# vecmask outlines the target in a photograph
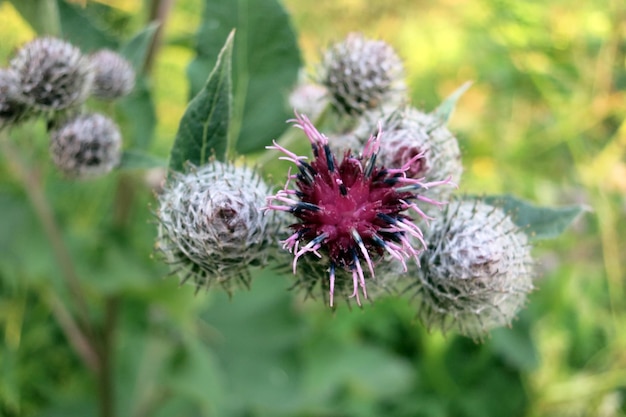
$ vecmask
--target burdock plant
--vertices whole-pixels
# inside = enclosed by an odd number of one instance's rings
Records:
[[[6,164],[0,171],[23,184],[23,193],[4,186],[0,200],[7,205],[5,220],[23,224],[37,215],[59,268],[49,274],[55,281],[46,287],[40,264],[7,268],[13,255],[29,258],[42,247],[24,248],[22,237],[2,236],[1,249],[15,241],[24,254],[10,247],[0,265],[0,277],[15,272],[20,278],[6,288],[17,297],[5,305],[9,359],[3,369],[20,362],[20,334],[32,341],[32,321],[51,313],[58,323],[51,335],[63,332],[97,382],[102,416],[204,412],[219,415],[273,414],[265,405],[236,404],[242,385],[233,380],[224,385],[233,395],[220,388],[219,374],[229,368],[205,353],[244,348],[250,338],[242,318],[255,324],[264,317],[273,327],[277,314],[259,315],[261,311],[299,314],[303,298],[322,298],[318,308],[344,314],[340,301],[366,308],[384,294],[411,308],[425,327],[479,339],[495,327],[510,325],[536,286],[531,247],[534,239],[558,235],[580,210],[563,212],[529,206],[511,197],[455,197],[462,172],[460,145],[446,124],[459,94],[455,93],[433,112],[420,111],[410,103],[402,61],[389,43],[354,32],[324,51],[311,82],[291,95],[292,105],[285,104],[303,68],[295,37],[278,1],[258,0],[254,2],[220,2],[219,14],[211,1],[197,41],[197,58],[189,68],[193,96],[183,115],[167,161],[150,154],[150,136],[156,124],[148,74],[135,74],[133,67],[148,71],[159,49],[152,24],[127,43],[89,27],[96,13],[84,14],[82,8],[56,1],[10,1],[18,10],[54,9],[63,3],[61,18],[86,26],[62,31],[44,24],[50,33],[85,33],[86,51],[61,38],[39,37],[16,49],[8,68],[0,70],[0,155]],[[231,315],[224,309],[222,319],[246,336],[231,345],[228,334],[203,325],[196,314],[204,292],[250,290],[253,302]],[[296,353],[291,335],[271,349],[258,348],[259,358],[234,364],[244,378],[259,377],[273,387],[291,380],[293,367],[265,361],[276,353]],[[0,399],[0,409],[9,415],[62,413],[70,409],[81,415],[94,415],[90,400],[59,405],[61,395],[47,389],[25,390],[26,396],[55,404],[49,412],[20,407],[17,387]],[[261,276],[284,275],[298,296],[274,310],[275,297],[255,294]],[[169,272],[200,295],[192,307],[184,291],[172,296],[157,282]],[[153,195],[139,191],[147,183],[137,172],[148,167],[159,173],[152,212],[138,202]],[[388,353],[359,348],[355,355],[338,344],[338,361],[384,358]],[[67,380],[71,388],[91,378],[64,378],[68,360],[56,361],[45,381]],[[243,28],[233,71],[234,32],[219,51],[217,47],[234,21]],[[91,185],[74,184],[72,180],[97,178],[114,170],[127,170],[94,185],[95,197],[91,199]],[[314,415],[295,400],[274,415],[296,410],[303,415]],[[114,397],[130,384],[115,387],[119,381],[138,381],[118,405]],[[145,378],[133,378],[126,364],[142,369],[154,365]],[[160,272],[147,263],[152,250],[164,265]],[[42,153],[36,146],[49,150],[49,163],[30,162]],[[153,13],[162,14],[170,2],[149,3]],[[154,374],[168,379],[165,384],[142,383]],[[188,322],[168,316],[174,309],[192,317]],[[29,199],[33,210],[20,213],[22,195]],[[149,216],[156,225],[150,237],[144,216]],[[14,382],[36,380],[19,371]],[[117,13],[100,20],[117,25]],[[36,132],[46,131],[46,141],[38,144]],[[287,317],[289,327],[308,322]],[[188,390],[197,404],[177,395]],[[24,314],[25,307],[37,304],[35,314]],[[204,395],[206,375],[210,374],[209,395]],[[389,374],[410,383],[402,371]],[[247,373],[242,364],[261,365]],[[98,222],[88,222],[91,213],[99,214]],[[396,409],[392,403],[371,410]],[[34,271],[37,279],[20,279]],[[137,320],[120,326],[119,319]],[[131,133],[123,144],[122,131]],[[51,166],[61,173],[49,175]]]

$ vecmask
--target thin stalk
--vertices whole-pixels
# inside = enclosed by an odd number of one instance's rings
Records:
[[[105,317],[101,335],[98,354],[99,364],[98,382],[99,390],[100,417],[115,417],[115,355],[115,332],[119,310],[119,299],[115,296],[109,296],[105,301]],[[118,179],[114,203],[113,228],[123,234],[128,231],[130,218],[136,195],[136,184],[132,176],[122,173]],[[144,75],[149,75],[153,68],[161,45],[164,26],[175,0],[151,0],[148,21],[160,23],[145,60],[142,70]]]
[[[165,25],[175,0],[152,0],[150,4],[149,18],[149,22],[158,22],[159,25],[153,39],[144,64],[143,71],[146,76],[152,71],[154,64],[162,43],[163,33]]]
[[[109,296],[105,302],[105,318],[98,355],[100,364],[98,376],[100,411],[100,417],[112,417],[116,415],[115,410],[115,402],[114,367],[115,359],[114,355],[115,339],[115,330],[117,322],[118,312],[118,298],[115,296]]]
[[[76,272],[73,260],[69,251],[63,240],[61,232],[46,197],[40,180],[34,171],[29,168],[4,133],[0,138],[0,146],[11,169],[22,184],[35,213],[43,227],[44,232],[51,245],[54,256],[60,268],[63,277],[78,311],[79,321],[82,329],[89,337],[93,334],[89,318],[89,310],[85,301],[86,297],[79,278]]]
[[[99,371],[99,358],[91,343],[81,330],[69,311],[66,308],[60,299],[53,293],[48,293],[43,297],[48,304],[56,321],[65,335],[68,341],[88,369],[94,373]]]

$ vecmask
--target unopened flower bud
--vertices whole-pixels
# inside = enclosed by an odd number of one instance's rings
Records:
[[[248,267],[264,265],[276,239],[276,232],[271,213],[266,216],[261,210],[265,203],[265,197],[272,189],[251,169],[213,161],[186,174],[174,173],[159,198],[159,209],[157,213],[159,224],[157,248],[179,274],[183,282],[190,279],[198,289],[219,285],[229,292],[236,286],[248,287],[251,279]]]
[[[18,122],[26,116],[26,106],[19,101],[19,81],[15,72],[9,69],[0,69],[0,128],[14,124]]]
[[[118,126],[109,118],[100,114],[85,114],[76,117],[62,124],[51,132],[51,142],[50,149],[53,161],[60,170],[67,176],[77,178],[88,178],[102,175],[108,173],[119,163],[121,156],[121,136]]]
[[[123,57],[119,54],[113,51],[104,49],[96,52],[89,57],[95,73],[95,77],[92,87],[92,93],[95,97],[106,100],[113,100],[128,95],[134,87],[135,83],[135,72],[130,63]]]
[[[478,201],[463,201],[450,204],[442,216],[434,221],[425,239],[428,243],[428,248],[420,257],[421,267],[414,271],[415,278],[413,283],[421,321],[430,329],[437,328],[444,332],[454,330],[464,335],[479,339],[492,328],[508,325],[525,303],[527,295],[533,288],[533,270],[529,244],[526,236],[501,209]]]
[[[88,97],[93,79],[93,73],[87,59],[81,54],[80,50],[67,42],[55,38],[45,37],[36,39],[24,45],[11,61],[10,66],[19,78],[20,94],[22,101],[36,110],[43,111],[57,111],[82,104]]]
[[[404,71],[402,62],[391,46],[385,42],[366,39],[362,34],[352,33],[343,41],[331,46],[324,55],[319,78],[319,82],[327,88],[334,107],[338,112],[351,115],[360,114],[367,110],[384,105],[399,105],[406,100],[406,87],[404,79]]]
[[[387,133],[381,137],[380,163],[385,166],[391,168],[399,167],[409,163],[410,167],[406,175],[415,178],[424,178],[428,181],[443,178],[449,178],[454,183],[458,185],[463,171],[459,146],[457,140],[440,120],[436,117],[413,108],[408,108],[393,114],[382,122],[382,129]],[[453,191],[453,187],[438,187],[424,194],[436,199],[446,199]]]
[[[328,103],[327,91],[326,88],[320,85],[312,83],[301,83],[293,90],[289,96],[289,103],[292,109],[294,109],[299,113],[306,114],[314,120],[324,111]]]

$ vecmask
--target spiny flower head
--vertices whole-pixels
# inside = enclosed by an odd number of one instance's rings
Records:
[[[438,203],[421,195],[421,190],[434,186],[449,183],[449,180],[427,183],[407,177],[405,173],[410,164],[393,170],[376,165],[380,134],[369,139],[361,156],[354,156],[349,152],[345,153],[342,159],[338,160],[329,148],[327,136],[319,133],[306,116],[296,115],[296,126],[304,131],[312,146],[314,159],[309,164],[306,157],[296,155],[276,143],[268,148],[278,150],[287,155],[280,158],[293,162],[299,171],[296,175],[289,174],[286,186],[275,195],[268,198],[267,209],[288,212],[298,221],[290,226],[295,232],[283,242],[285,248],[294,253],[293,270],[295,274],[299,257],[308,256],[307,265],[312,255],[322,258],[317,265],[322,270],[328,270],[330,301],[332,307],[335,288],[350,288],[348,297],[354,297],[360,305],[359,291],[367,298],[364,264],[369,271],[370,278],[374,278],[374,265],[382,259],[385,252],[406,267],[405,259],[418,257],[421,248],[412,246],[410,237],[415,238],[424,245],[421,231],[408,215],[406,210],[411,210],[421,216],[425,216],[418,206],[418,202]],[[343,275],[348,276],[349,286],[344,282]]]
[[[217,284],[229,291],[238,283],[249,287],[250,280],[249,265],[264,265],[276,233],[272,215],[264,215],[261,209],[270,190],[269,186],[251,169],[217,161],[213,161],[201,167],[191,169],[187,174],[173,173],[159,198],[159,208],[157,214],[159,221],[157,248],[180,275],[183,282],[191,279],[198,289]]]
[[[55,165],[66,175],[75,178],[88,178],[103,175],[109,172],[118,165],[121,157],[121,148],[122,140],[120,131],[116,123],[109,118],[101,114],[94,113],[80,115],[65,122],[51,132],[50,152]]]
[[[69,43],[62,40],[50,37],[43,37],[34,40],[24,45],[10,62],[11,69],[18,75],[19,80],[21,100],[29,106],[39,111],[58,111],[82,104],[88,97],[93,79],[92,69],[88,61],[81,53],[79,49]]]
[[[529,243],[526,236],[501,209],[479,201],[462,201],[452,203],[445,208],[444,216],[434,220],[427,236],[428,248],[421,256],[421,268],[414,271],[416,292],[420,319],[429,328],[437,327],[444,332],[453,329],[467,336],[479,338],[492,328],[509,324],[524,304],[528,293],[533,289],[533,274]]]
[[[402,62],[391,46],[385,42],[367,39],[360,33],[351,33],[342,41],[331,46],[325,54],[322,61],[319,82],[328,89],[332,103],[338,112],[353,115],[358,115],[369,109],[375,108],[384,104],[393,104],[398,105],[406,100],[406,86],[404,80],[404,71]]]
[[[135,83],[135,72],[131,64],[126,59],[116,52],[107,49],[103,49],[96,52],[89,56],[89,59],[95,72],[95,76],[91,92],[95,97],[106,100],[113,100],[128,95],[134,87]]]

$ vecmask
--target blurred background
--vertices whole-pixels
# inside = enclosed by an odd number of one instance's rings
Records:
[[[449,125],[460,141],[465,169],[460,189],[467,193],[510,193],[544,206],[582,204],[590,209],[560,238],[539,244],[534,250],[539,275],[537,288],[511,329],[497,329],[482,344],[460,336],[426,332],[405,300],[381,299],[363,309],[342,307],[333,312],[321,303],[287,291],[289,280],[261,270],[250,291],[237,292],[232,298],[218,291],[197,294],[168,275],[167,267],[152,257],[155,232],[153,192],[139,185],[151,182],[151,172],[134,172],[78,184],[62,178],[47,161],[45,126],[37,124],[17,130],[13,140],[23,151],[21,158],[35,170],[84,283],[91,321],[116,324],[112,331],[114,394],[118,416],[400,416],[626,416],[626,294],[624,290],[626,248],[626,4],[621,0],[457,0],[380,2],[361,0],[285,0],[308,69],[313,72],[325,47],[355,30],[391,43],[404,60],[413,104],[429,112],[466,80],[475,82],[459,102]],[[88,416],[98,414],[98,384],[68,342],[63,307],[70,295],[40,222],[19,179],[19,169],[6,154],[0,159],[0,416]],[[173,0],[163,35],[163,44],[149,75],[158,122],[150,151],[166,158],[188,99],[187,65],[194,57],[195,35],[203,13],[203,0]],[[96,27],[125,39],[146,25],[151,7],[138,0],[97,0],[81,9]],[[0,57],[5,64],[16,47],[36,36],[8,1],[0,1]]]

